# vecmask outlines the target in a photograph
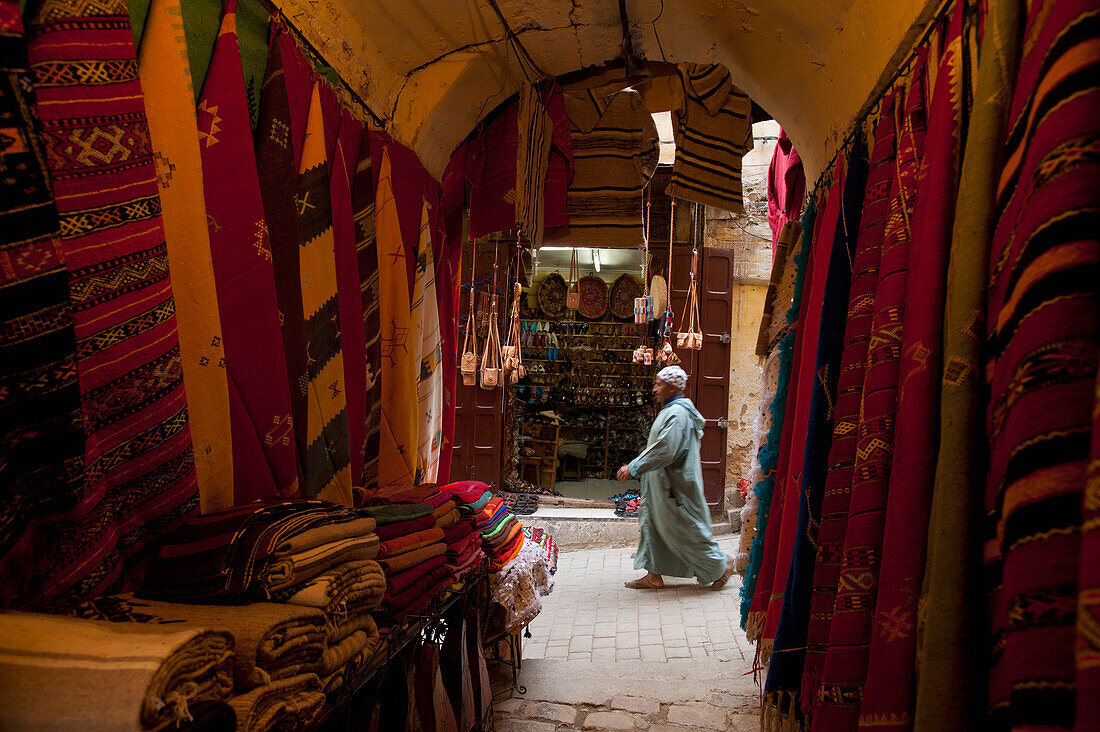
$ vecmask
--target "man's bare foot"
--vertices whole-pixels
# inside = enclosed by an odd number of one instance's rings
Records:
[[[734,560],[732,556],[728,556],[726,568],[722,576],[711,584],[711,589],[715,591],[721,590],[728,582],[734,570]]]
[[[649,572],[643,577],[624,583],[625,586],[632,589],[659,589],[664,586],[662,576]]]

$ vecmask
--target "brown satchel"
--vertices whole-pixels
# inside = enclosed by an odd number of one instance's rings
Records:
[[[571,261],[566,299],[566,306],[568,309],[577,310],[580,304],[579,281],[579,268],[576,248],[574,247],[572,251]]]
[[[699,317],[697,289],[697,283],[695,274],[697,262],[697,252],[693,250],[687,306],[684,313],[681,317],[681,327],[677,334],[677,347],[682,348],[688,348],[698,350],[702,348],[703,336],[701,330],[701,321]],[[687,330],[683,329],[685,317],[688,321]]]
[[[483,349],[480,379],[481,388],[489,390],[493,389],[500,385],[501,375],[501,347],[497,322],[496,294],[493,293],[488,326],[488,332]]]
[[[472,287],[470,293],[470,306],[468,314],[463,346],[463,350],[460,361],[460,369],[462,376],[463,384],[467,386],[473,386],[477,384],[478,357],[477,352],[477,338],[474,325],[475,319],[474,305],[475,299]]]

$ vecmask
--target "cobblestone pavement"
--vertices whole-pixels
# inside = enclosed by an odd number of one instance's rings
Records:
[[[643,573],[633,569],[632,548],[561,552],[554,592],[543,600],[542,612],[530,625],[531,638],[525,640],[519,682],[528,692],[496,703],[496,729],[500,732],[552,732],[565,729],[678,731],[693,730],[757,730],[758,691],[752,673],[753,652],[738,624],[739,580],[736,576],[718,593],[687,579],[665,578],[665,589],[640,591],[624,588],[623,583]],[[719,538],[719,545],[728,553],[735,551],[737,535]]]

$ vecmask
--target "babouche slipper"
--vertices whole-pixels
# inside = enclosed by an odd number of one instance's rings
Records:
[[[728,557],[728,559],[725,571],[722,576],[711,584],[711,590],[716,591],[721,590],[728,582],[734,570],[734,560],[732,557]]]
[[[663,587],[663,581],[659,583],[654,582],[649,579],[648,575],[647,575],[640,578],[624,583],[627,588],[636,589],[659,589]]]

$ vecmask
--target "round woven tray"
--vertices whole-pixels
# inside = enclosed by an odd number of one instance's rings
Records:
[[[578,310],[583,317],[591,319],[599,318],[606,312],[608,303],[608,291],[606,283],[600,278],[592,275],[580,278],[579,283],[580,304]]]
[[[553,272],[544,277],[539,285],[537,293],[537,299],[539,307],[548,317],[559,317],[565,313],[566,307],[565,303],[568,286],[563,277],[558,272]]]
[[[635,298],[642,296],[644,290],[641,283],[632,276],[624,273],[611,286],[609,301],[609,309],[614,316],[621,319],[634,319],[634,302]]]

